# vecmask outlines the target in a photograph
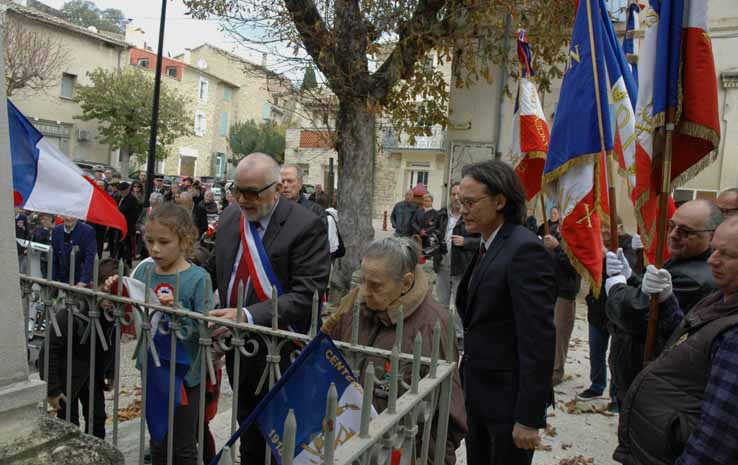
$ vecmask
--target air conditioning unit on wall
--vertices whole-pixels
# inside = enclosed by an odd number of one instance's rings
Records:
[[[77,132],[77,140],[81,142],[84,142],[89,140],[89,131],[84,129],[78,129]]]

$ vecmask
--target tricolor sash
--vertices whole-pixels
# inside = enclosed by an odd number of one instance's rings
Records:
[[[271,266],[267,253],[259,235],[255,225],[247,220],[242,216],[240,227],[240,231],[242,248],[242,260],[245,260],[249,270],[250,279],[259,301],[264,301],[271,298],[271,292],[272,286],[276,288],[278,295],[283,293],[281,286]]]

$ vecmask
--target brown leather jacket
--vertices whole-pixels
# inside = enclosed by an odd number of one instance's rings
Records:
[[[367,308],[360,293],[360,288],[356,288],[343,298],[336,313],[325,322],[322,330],[334,339],[347,342],[351,340],[353,314],[352,310],[357,298],[360,302],[359,325],[359,344],[387,350],[391,350],[395,341],[396,326],[400,305],[404,310],[404,322],[401,351],[412,354],[416,335],[420,332],[423,342],[422,355],[431,356],[433,327],[440,321],[442,331],[440,354],[445,360],[448,349],[445,336],[448,324],[453,324],[449,319],[448,312],[433,299],[426,275],[421,268],[416,267],[414,287],[385,312],[377,312]],[[445,465],[454,465],[456,460],[455,453],[467,431],[463,393],[458,370],[453,373],[453,383],[445,461]],[[380,412],[386,408],[387,391],[385,387],[376,387],[374,401],[375,408]],[[371,359],[374,363],[376,376],[380,379],[388,377],[388,366],[383,359]],[[430,458],[432,462],[435,427],[435,420],[431,436]],[[410,383],[410,365],[406,370],[402,370],[406,381]],[[359,364],[362,371],[368,359]],[[363,376],[362,372],[356,371],[356,376]],[[458,349],[454,346],[454,353],[458,354]]]

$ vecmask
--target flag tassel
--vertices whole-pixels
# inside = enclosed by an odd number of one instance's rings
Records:
[[[666,130],[665,147],[663,156],[662,171],[662,180],[661,191],[659,195],[659,209],[657,218],[655,267],[659,269],[663,266],[664,260],[664,251],[666,239],[666,220],[667,206],[671,187],[670,183],[673,145],[673,135],[675,127],[676,112],[676,108],[670,107],[667,111],[665,128]],[[658,296],[652,296],[650,302],[650,309],[646,343],[644,354],[644,365],[649,363],[652,359],[655,342],[659,316],[659,307]]]

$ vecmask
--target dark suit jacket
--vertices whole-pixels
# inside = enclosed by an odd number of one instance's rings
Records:
[[[313,294],[317,290],[320,294],[327,288],[330,262],[329,246],[327,232],[322,219],[306,209],[282,197],[277,204],[262,240],[272,267],[283,289],[283,293],[279,298],[279,325],[285,327],[289,325],[306,331],[309,327]],[[227,291],[240,241],[240,228],[241,212],[238,204],[233,204],[224,210],[220,218],[215,247],[215,264],[217,287],[223,307],[227,307]],[[245,304],[257,325],[271,325],[271,299],[260,303],[252,286],[248,287]]]
[[[204,206],[202,202],[198,202],[200,203],[195,204],[192,211],[192,216],[194,224],[197,229],[198,233],[198,240],[207,230],[208,226],[207,213]]]
[[[64,224],[56,225],[52,231],[53,264],[52,269],[53,280],[65,283],[69,283],[70,260],[72,248],[76,246],[79,247],[75,256],[75,275],[74,284],[81,282],[89,284],[92,280],[93,276],[94,258],[97,251],[96,235],[94,229],[89,225],[79,220],[70,235],[69,241],[65,242]]]
[[[504,223],[474,273],[478,252],[458,286],[456,305],[464,322],[464,351],[461,372],[468,412],[481,416],[489,427],[498,432],[509,432],[515,422],[531,427],[545,428],[545,410],[553,400],[552,381],[555,341],[553,318],[556,289],[553,261],[536,235],[523,226]]]
[[[135,226],[140,214],[140,208],[137,198],[130,193],[120,200],[119,207],[120,211],[126,219],[128,230],[127,239],[134,237],[136,232]]]

